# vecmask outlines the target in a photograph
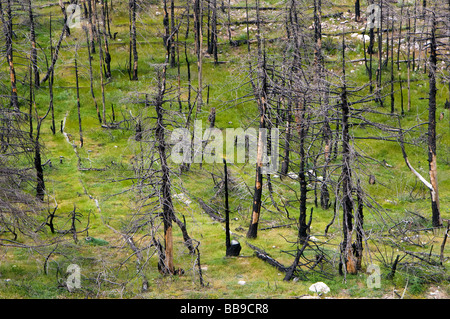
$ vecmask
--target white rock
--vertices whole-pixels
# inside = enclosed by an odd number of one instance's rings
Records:
[[[315,283],[309,287],[309,291],[319,293],[326,293],[330,292],[330,288],[324,283],[322,282],[319,282]]]
[[[289,172],[288,175],[290,177],[294,179],[297,179],[298,177],[298,175],[293,172]]]
[[[245,285],[246,283],[246,282],[242,280],[237,282],[239,283],[237,284],[241,285]]]

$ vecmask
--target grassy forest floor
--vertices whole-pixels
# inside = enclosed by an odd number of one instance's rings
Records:
[[[55,70],[54,97],[56,134],[52,134],[50,116],[44,120],[41,134],[46,192],[44,214],[36,217],[42,224],[57,202],[55,225],[58,230],[70,230],[70,214],[74,209],[81,214],[77,230],[89,229],[78,234],[76,243],[71,233],[53,235],[45,225],[36,243],[19,235],[18,242],[29,245],[28,249],[5,245],[0,246],[0,298],[245,298],[285,298],[316,297],[308,289],[315,281],[325,282],[331,289],[326,298],[449,298],[449,244],[445,245],[443,266],[427,262],[438,259],[450,213],[450,110],[443,107],[449,95],[447,82],[438,81],[438,117],[443,113],[443,119],[437,121],[437,155],[440,207],[445,227],[432,230],[430,192],[406,167],[398,141],[357,138],[382,134],[356,122],[351,131],[354,149],[366,156],[356,164],[355,172],[367,194],[368,202],[375,203],[365,211],[365,228],[368,232],[363,261],[363,270],[373,263],[381,268],[381,284],[379,288],[367,288],[371,274],[365,271],[345,276],[338,274],[339,254],[342,228],[340,210],[325,236],[325,229],[333,219],[333,209],[324,209],[314,204],[314,184],[309,185],[308,210],[314,209],[310,233],[329,261],[313,270],[305,269],[300,279],[286,282],[282,272],[258,258],[248,243],[265,250],[269,255],[287,267],[292,264],[296,252],[299,184],[297,180],[276,175],[271,176],[274,203],[267,190],[267,179],[264,179],[260,229],[257,239],[245,238],[251,215],[255,165],[229,164],[231,227],[232,238],[239,240],[242,246],[241,257],[225,257],[225,225],[205,213],[199,203],[199,198],[223,214],[223,193],[218,184],[223,178],[223,164],[194,164],[188,172],[179,173],[178,165],[171,163],[174,201],[177,216],[185,221],[190,236],[199,242],[202,287],[197,266],[198,256],[189,254],[178,228],[174,227],[176,267],[184,269],[184,275],[164,276],[159,273],[154,249],[143,249],[144,271],[149,283],[148,290],[142,291],[142,277],[136,274],[137,259],[120,234],[139,209],[138,194],[132,189],[136,154],[141,144],[135,141],[135,127],[130,118],[142,112],[144,94],[152,95],[156,89],[155,68],[165,61],[163,41],[163,4],[156,1],[138,12],[137,22],[139,65],[139,81],[130,81],[128,73],[129,35],[128,1],[113,0],[110,29],[115,38],[109,38],[112,78],[105,84],[105,100],[107,119],[122,122],[121,128],[104,128],[99,123],[90,90],[89,67],[85,34],[81,29],[71,28],[71,35],[64,38]],[[216,109],[216,128],[256,126],[258,111],[248,79],[247,45],[229,46],[225,12],[219,11],[219,64],[215,64],[212,56],[205,53],[203,67],[203,109],[195,115],[206,128],[211,107]],[[364,46],[360,36],[366,22],[355,22],[352,2],[348,1],[342,4],[323,4],[323,48],[327,68],[340,68],[342,31],[346,32],[349,87],[367,84],[368,78],[364,63]],[[411,74],[411,109],[407,111],[407,87],[395,83],[395,109],[399,114],[402,98],[405,112],[401,119],[403,128],[418,126],[407,138],[417,144],[406,146],[412,165],[428,180],[428,157],[424,140],[428,111],[428,76],[424,68],[425,50],[418,51],[418,66]],[[52,15],[52,42],[56,44],[62,28],[61,8],[50,1],[34,1],[39,62],[43,74],[46,70],[44,52],[48,57],[50,50],[49,19]],[[21,14],[15,17],[17,74],[19,94],[28,99],[27,15]],[[264,38],[273,40],[266,45],[271,60],[280,57],[284,35],[282,10],[264,11]],[[389,117],[389,64],[383,70],[385,108],[369,101],[365,104],[380,112],[369,115],[371,121],[397,126],[397,117]],[[180,80],[183,114],[187,114],[187,66],[184,54],[184,35],[180,37]],[[75,263],[81,268],[81,288],[70,293],[64,284],[67,266]],[[76,44],[77,48],[82,124],[84,145],[80,148],[75,84],[74,63]],[[44,115],[49,103],[48,82],[34,91],[38,113]],[[192,30],[187,42],[193,89],[197,84],[197,69]],[[98,105],[102,107],[98,52],[92,58],[95,94]],[[168,88],[174,93],[178,90],[178,67],[167,69]],[[246,24],[232,26],[233,40],[247,39]],[[405,238],[395,237],[398,223],[414,229],[429,229],[404,233]],[[389,279],[390,268],[397,255],[405,259],[400,262],[394,278]],[[245,21],[245,10],[231,10],[232,21]],[[165,103],[165,108],[178,111],[178,102],[176,98]],[[271,0],[259,4],[284,8],[285,3]],[[401,63],[396,77],[406,79],[406,65]],[[8,83],[6,60],[2,60],[3,83]],[[369,91],[367,87],[351,98],[357,100]],[[245,6],[245,1],[232,1],[232,6]],[[254,39],[256,29],[250,25],[250,38]],[[375,176],[376,184],[368,184],[369,175]],[[285,203],[289,214],[276,208]],[[304,252],[313,261],[315,250]],[[184,122],[185,116],[174,116],[174,121]],[[447,64],[439,62],[443,75]],[[46,245],[57,237],[59,244]],[[0,238],[10,238],[8,233],[1,233]],[[310,14],[313,8],[309,7],[302,14]],[[182,14],[183,9],[176,8],[176,15]],[[252,41],[250,50],[256,50],[256,44]],[[392,237],[400,241],[391,245]],[[63,123],[65,135],[59,131]],[[256,11],[250,10],[251,20]],[[290,169],[297,174],[294,164]],[[293,162],[299,157],[294,153]]]

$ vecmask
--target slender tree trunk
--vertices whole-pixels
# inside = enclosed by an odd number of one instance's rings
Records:
[[[61,45],[67,30],[69,30],[68,29],[67,25],[64,25],[62,32],[60,36],[53,55],[51,64],[47,71],[45,75],[42,79],[40,83],[40,85],[41,85],[47,81],[50,75],[54,70],[55,65],[57,60],[58,60],[59,52]]]
[[[13,54],[12,31],[12,22],[11,5],[10,0],[5,1],[7,5],[6,9],[7,15],[6,20],[3,11],[2,5],[0,0],[0,15],[4,33],[6,45],[6,57],[8,65],[9,65],[11,89],[10,104],[14,109],[18,110],[19,108],[18,95],[17,90],[15,68],[14,69]]]
[[[133,67],[132,76],[131,80],[136,81],[138,80],[138,57],[136,41],[136,0],[130,0],[131,22],[131,35],[130,33],[131,40],[131,47],[133,58]],[[130,62],[131,64],[131,59]]]
[[[54,136],[56,133],[56,128],[54,111],[53,96],[53,94],[54,72],[51,72],[49,79],[49,104],[51,112],[51,121],[52,119],[51,129]],[[49,26],[50,52],[50,56],[52,59],[53,55],[52,34],[52,16],[50,12],[49,22],[50,22]]]
[[[257,18],[258,48],[258,66],[259,88],[254,88],[256,95],[260,119],[259,124],[259,133],[257,151],[256,168],[255,185],[254,190],[251,221],[247,234],[247,238],[256,238],[257,236],[258,227],[261,209],[261,204],[263,180],[262,168],[263,164],[263,151],[265,143],[263,139],[262,129],[266,129],[266,118],[267,105],[266,84],[265,57],[262,53],[262,48],[259,21],[259,0],[256,4]]]
[[[195,0],[194,7],[194,20],[196,36],[197,65],[198,71],[198,79],[197,104],[197,111],[201,111],[202,106],[203,102],[202,93],[203,86],[202,81],[202,60],[203,56],[202,47],[203,38],[202,31],[203,9],[202,11],[203,4],[203,0]]]
[[[350,111],[347,96],[347,90],[345,82],[345,47],[344,36],[343,38],[343,64],[344,84],[342,89],[341,98],[342,126],[342,171],[341,176],[342,194],[343,220],[342,224],[343,230],[343,240],[341,244],[342,254],[342,261],[345,266],[346,273],[354,274],[357,272],[356,263],[352,249],[352,240],[353,226],[352,222],[353,214],[352,183],[350,146],[349,123]]]
[[[390,68],[391,76],[391,90],[390,94],[391,102],[391,112],[392,114],[395,113],[395,106],[394,87],[394,49],[393,51],[394,45],[394,19],[392,19],[392,25],[391,44],[391,70]]]
[[[226,245],[226,254],[228,257],[231,244],[230,236],[229,215],[229,211],[228,190],[228,177],[227,164],[225,158],[223,159],[224,169],[224,179],[225,199],[225,219]]]
[[[159,84],[159,91],[155,102],[155,106],[157,115],[156,138],[158,142],[158,152],[160,159],[162,175],[160,194],[160,199],[162,204],[163,214],[164,233],[165,245],[165,256],[163,273],[170,274],[174,274],[175,272],[173,254],[173,237],[172,222],[174,219],[174,209],[171,196],[170,172],[167,161],[165,136],[163,118],[163,111],[162,106],[165,93],[165,85],[163,79]]]
[[[101,39],[100,35],[98,38],[99,44],[98,46],[99,50],[99,59],[100,73],[99,71],[100,76],[100,80],[102,99],[102,123],[106,124],[106,112],[105,93],[104,83],[103,68],[103,52],[101,40]]]
[[[432,220],[434,228],[442,226],[442,221],[440,211],[437,175],[436,144],[436,81],[437,59],[436,25],[436,19],[434,11],[432,14],[432,21],[430,52],[429,83],[429,112],[428,135],[428,153],[429,169],[430,181],[433,188],[431,192]]]
[[[28,0],[29,13],[30,27],[30,40],[32,48],[31,53],[31,61],[33,69],[34,78],[34,83],[37,88],[39,87],[40,83],[40,78],[37,60],[36,38],[35,31],[34,15],[33,13],[31,0]]]
[[[307,131],[307,125],[305,115],[306,108],[305,107],[305,102],[304,100],[301,106],[297,105],[296,116],[297,128],[299,135],[299,144],[300,166],[299,172],[300,194],[300,203],[299,226],[298,237],[301,244],[306,240],[308,236],[307,231],[308,231],[306,221],[307,207],[306,209],[307,193],[306,164],[305,142]]]
[[[101,31],[103,38],[104,49],[104,53],[105,73],[105,77],[110,79],[111,75],[111,66],[110,68],[111,60],[111,56],[109,51],[109,47],[108,38],[106,30],[106,21],[104,5],[104,1],[108,1],[106,0],[100,0],[100,5],[101,5],[100,9],[101,15],[102,27]]]
[[[95,96],[93,84],[94,80],[93,78],[92,61],[93,58],[91,54],[91,43],[89,33],[87,29],[85,29],[86,38],[88,54],[89,66],[90,87],[91,96],[92,96],[96,110],[97,116],[100,124],[102,123],[102,119],[98,105],[97,100]]]
[[[177,33],[175,26],[175,7],[174,0],[171,0],[171,6],[170,10],[171,14],[171,35],[170,33],[171,38],[170,45],[171,43],[170,50],[170,63],[171,67],[175,67],[177,65],[176,60],[176,52],[175,33]]]
[[[407,11],[408,19],[408,29],[407,46],[408,44],[407,53],[407,86],[408,92],[407,97],[407,111],[409,112],[411,109],[411,98],[410,81],[411,61],[410,61],[411,41],[411,37],[410,35],[411,31],[410,14],[409,7]]]
[[[81,109],[80,100],[79,88],[78,69],[78,63],[77,61],[78,49],[76,44],[75,58],[74,62],[75,70],[76,86],[77,102],[78,121],[79,127],[80,147],[83,147],[84,142],[83,140],[82,125],[81,116],[81,112],[80,107]]]
[[[93,13],[93,10],[91,1],[96,1],[94,0],[87,0],[88,14],[88,22],[89,36],[90,42],[89,44],[91,48],[90,50],[92,54],[96,54],[95,44],[96,30],[95,25],[96,27],[95,17]]]
[[[354,250],[354,254],[356,258],[356,269],[361,271],[362,261],[363,248],[364,230],[364,212],[363,214],[364,205],[362,195],[362,191],[358,182],[357,194],[357,198],[358,204],[355,216],[356,240]]]

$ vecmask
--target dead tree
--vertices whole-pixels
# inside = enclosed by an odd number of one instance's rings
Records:
[[[0,209],[2,213],[0,220],[0,226],[3,232],[2,238],[0,238],[0,245],[11,240],[10,234],[13,241],[17,240],[19,235],[34,236],[37,223],[35,218],[40,210],[42,202],[27,190],[24,188],[33,185],[36,181],[36,172],[34,169],[34,159],[33,155],[34,151],[35,141],[24,128],[26,127],[26,114],[16,110],[15,108],[1,107],[0,110]]]
[[[430,191],[431,195],[432,222],[434,227],[438,227],[442,226],[442,221],[440,213],[438,186],[437,176],[436,133],[436,94],[437,90],[436,85],[437,57],[436,25],[436,19],[435,12],[431,10],[431,23],[430,48],[429,71],[428,75],[429,79],[429,96],[428,111],[429,109],[428,118],[428,151],[429,171],[430,181],[432,188]]]
[[[12,19],[11,4],[10,0],[6,0],[6,19],[3,12],[2,1],[0,1],[0,17],[3,27],[4,36],[5,36],[6,57],[9,68],[11,88],[10,105],[16,109],[19,109],[18,95],[16,81],[16,74],[13,59],[13,44],[12,39],[13,33],[12,24],[13,26]]]
[[[58,59],[59,55],[59,51],[61,47],[62,43],[63,40],[66,34],[66,33],[69,29],[66,23],[65,23],[62,29],[62,31],[57,44],[55,47],[55,50],[52,59],[50,67],[48,67],[45,76],[41,79],[40,84],[41,85],[47,81],[52,73],[54,72],[55,65]]]
[[[88,55],[89,67],[90,88],[90,92],[93,99],[98,119],[100,124],[102,124],[102,116],[101,116],[96,97],[94,91],[93,82],[93,78],[92,61],[93,57],[91,54],[92,43],[93,39],[91,39],[87,28],[83,27],[84,31],[85,30],[87,46]]]
[[[341,122],[342,126],[342,172],[340,177],[342,190],[342,199],[343,219],[342,223],[343,231],[343,239],[341,243],[342,263],[344,265],[346,273],[354,274],[357,272],[356,263],[352,249],[353,217],[353,209],[354,207],[352,195],[353,189],[352,181],[351,158],[349,127],[350,110],[347,95],[347,90],[345,81],[345,45],[344,34],[343,36],[342,44],[343,70],[343,85],[340,98],[341,100],[341,108],[342,118]]]
[[[130,55],[129,66],[130,70],[133,69],[130,72],[130,78],[133,82],[138,80],[138,57],[136,41],[136,0],[131,0],[129,1],[130,23]],[[133,62],[131,67],[131,57],[133,57]]]
[[[109,48],[109,44],[108,37],[106,29],[106,25],[105,4],[105,0],[101,0],[100,3],[100,11],[101,15],[100,15],[102,23],[101,33],[103,37],[104,51],[104,62],[105,68],[104,73],[106,78],[110,78],[111,76],[111,56]]]
[[[76,44],[75,49],[74,67],[75,69],[76,88],[77,100],[77,107],[78,119],[79,129],[80,147],[83,147],[84,142],[83,139],[82,125],[81,114],[80,96],[79,87],[78,67],[77,57],[78,53],[78,44]]]
[[[197,68],[198,80],[197,101],[196,99],[197,107],[197,111],[201,111],[203,103],[202,90],[203,90],[202,71],[202,67],[203,51],[202,53],[203,31],[203,0],[194,0],[194,22],[195,38],[197,58]]]
[[[36,41],[35,26],[34,17],[31,0],[28,0],[29,15],[30,25],[30,41],[32,46],[31,57],[31,61],[33,70],[34,78],[34,82],[36,87],[39,87],[40,83],[40,78],[38,66],[37,61],[37,54]]]
[[[263,182],[263,155],[264,145],[267,143],[263,139],[262,129],[266,129],[267,95],[267,81],[265,69],[266,67],[265,62],[265,53],[263,56],[262,47],[262,42],[259,21],[259,3],[257,3],[257,13],[258,51],[258,85],[253,87],[255,97],[257,102],[259,114],[259,132],[256,159],[256,165],[255,184],[253,198],[251,221],[247,234],[247,238],[256,238],[257,236],[258,227],[261,210],[261,202]]]
[[[223,159],[224,169],[224,187],[225,193],[224,191],[225,201],[225,221],[226,243],[226,256],[239,256],[239,254],[241,250],[241,246],[239,242],[235,240],[232,241],[230,238],[229,214],[230,214],[229,208],[228,189],[228,175],[227,164],[225,159]]]

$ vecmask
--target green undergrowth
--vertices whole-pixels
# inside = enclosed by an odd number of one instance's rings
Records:
[[[263,205],[258,239],[245,238],[250,218],[255,169],[252,165],[229,164],[231,182],[230,201],[232,238],[239,240],[242,246],[241,257],[225,258],[225,224],[213,220],[202,210],[197,200],[202,199],[223,214],[223,194],[214,186],[223,176],[223,163],[192,165],[190,171],[181,174],[174,164],[173,194],[185,194],[191,201],[188,205],[179,199],[174,200],[177,215],[185,221],[190,236],[199,242],[200,262],[204,286],[200,285],[197,256],[190,255],[182,242],[182,233],[174,226],[176,267],[184,268],[183,276],[162,276],[157,270],[157,259],[154,255],[144,267],[150,288],[142,293],[142,278],[136,274],[136,258],[118,233],[124,229],[137,209],[136,194],[130,190],[133,185],[133,162],[137,145],[134,140],[134,125],[120,129],[107,129],[100,126],[90,91],[89,70],[84,34],[79,30],[73,30],[71,36],[65,38],[55,72],[54,96],[56,133],[52,134],[49,117],[44,122],[40,138],[45,149],[44,161],[51,160],[52,166],[46,165],[44,171],[50,208],[57,202],[55,225],[58,230],[70,229],[69,215],[74,209],[82,214],[76,228],[89,230],[79,235],[76,243],[69,232],[64,236],[57,253],[42,255],[33,250],[2,247],[0,251],[0,298],[7,298],[204,298],[293,298],[315,295],[307,290],[316,281],[324,281],[332,290],[326,297],[341,298],[399,298],[393,291],[408,298],[425,298],[429,285],[440,285],[413,265],[398,270],[393,279],[387,279],[390,269],[383,264],[382,255],[393,260],[398,252],[389,245],[369,240],[365,253],[371,252],[358,275],[341,276],[338,272],[341,217],[339,213],[325,236],[325,230],[333,218],[333,208],[323,209],[314,204],[314,185],[309,185],[308,202],[308,218],[312,209],[311,234],[329,258],[323,272],[306,270],[300,280],[284,282],[284,273],[257,258],[248,243],[264,250],[286,267],[293,262],[297,238],[298,198],[300,189],[297,181],[271,176],[275,203],[288,203],[287,210],[278,211],[267,192],[267,178],[263,186]],[[392,225],[406,216],[423,228],[431,227],[429,192],[410,172],[404,163],[399,143],[392,141],[356,139],[362,136],[374,136],[380,133],[370,128],[356,125],[351,130],[355,149],[363,156],[354,173],[368,194],[368,201],[372,206],[365,211],[365,230],[388,231],[385,221]],[[113,107],[116,121],[125,120],[130,113],[136,115],[143,107],[136,102],[138,92],[152,95],[156,87],[155,70],[165,59],[161,36],[163,32],[161,5],[153,5],[151,12],[140,12],[138,48],[139,56],[139,81],[130,81],[126,70],[128,58],[128,28],[127,1],[114,1],[112,32],[118,32],[115,39],[110,39],[112,80],[105,85],[106,117],[111,121]],[[220,31],[219,60],[226,63],[215,65],[211,56],[204,57],[203,82],[209,89],[209,99],[197,116],[206,128],[210,108],[216,107],[216,128],[243,127],[257,123],[257,107],[253,100],[239,98],[252,92],[247,75],[247,46],[229,47],[226,28]],[[448,124],[449,112],[443,108],[449,89],[441,82],[438,93],[438,114],[444,112],[446,121],[438,121],[438,173],[442,217],[450,219],[450,173]],[[427,74],[418,69],[411,76],[411,110],[407,110],[407,89],[403,82],[404,113],[401,119],[402,128],[407,128],[427,121]],[[407,145],[407,151],[412,165],[427,178],[426,125],[421,125],[408,137],[417,139],[419,146]],[[55,43],[60,31],[60,8],[52,7],[40,9],[38,40],[45,52],[49,52],[48,20],[44,17],[51,12],[54,20],[52,38]],[[372,102],[353,106],[357,108],[369,107],[383,114],[369,113],[370,121],[397,127],[397,119],[389,116],[390,106],[388,96],[383,107]],[[74,46],[78,42],[78,49],[83,136],[84,146],[80,148],[74,72]],[[74,263],[81,267],[81,288],[70,293],[64,285],[67,266]],[[348,81],[360,85],[369,81],[364,64],[348,63]],[[341,61],[341,39],[330,36],[324,39],[328,61]],[[364,271],[371,262],[381,266],[381,288],[367,289],[367,283],[370,275]],[[438,253],[444,230],[423,234],[426,251]],[[48,88],[46,84],[35,92],[39,114],[44,114],[48,104]],[[102,106],[97,52],[92,59],[94,71],[94,92],[98,105]],[[185,56],[180,54],[180,65],[183,101],[187,99],[187,67]],[[354,39],[350,38],[348,60],[361,58],[364,48]],[[193,89],[197,84],[197,70],[195,53],[191,49],[188,54]],[[168,88],[176,91],[178,68],[169,68],[167,72]],[[395,112],[400,113],[401,92],[396,82]],[[443,289],[448,293],[448,260],[442,277]],[[240,25],[232,39],[246,39],[246,34]],[[59,130],[63,118],[69,143]],[[45,227],[44,239],[58,238]],[[105,279],[104,287],[97,287],[95,281],[99,276]],[[165,103],[178,110],[177,98]],[[405,244],[406,250],[421,251],[417,246]],[[314,250],[306,250],[305,256],[314,260]],[[401,65],[401,78],[406,80],[406,68]],[[279,36],[275,27],[266,37]],[[27,96],[27,86],[19,87],[20,93]],[[368,184],[369,175],[374,175],[376,184]],[[267,49],[280,55],[275,44]],[[385,80],[390,74],[387,68],[382,71]],[[17,72],[22,75],[27,66],[21,66]],[[274,1],[267,1],[265,5],[281,5]],[[332,164],[337,165],[341,159],[339,155]],[[390,87],[386,85],[382,92],[389,92]],[[341,10],[340,6],[325,11]],[[207,100],[205,87],[202,99]],[[114,283],[128,282],[126,286]],[[48,1],[35,1],[42,5]]]

